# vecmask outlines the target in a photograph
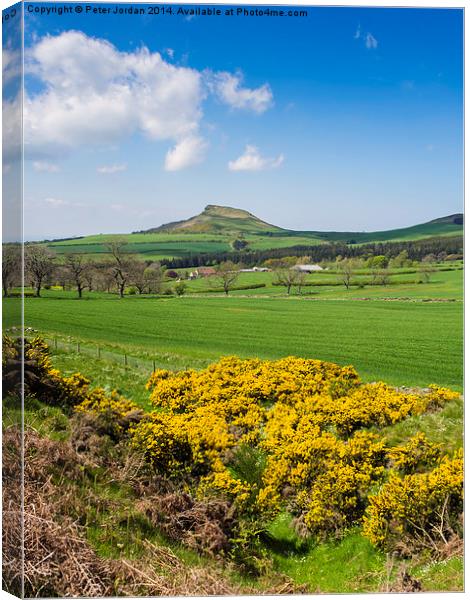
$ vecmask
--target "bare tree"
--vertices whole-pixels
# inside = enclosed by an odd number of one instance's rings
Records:
[[[112,262],[111,271],[117,287],[119,295],[122,299],[124,296],[125,288],[130,278],[132,267],[132,261],[129,256],[129,251],[127,247],[127,241],[123,239],[115,239],[105,245],[113,258]]]
[[[297,291],[298,289],[298,293],[300,296],[302,292],[302,288],[305,286],[307,277],[307,272],[299,270],[298,271],[298,279],[296,283]]]
[[[9,291],[16,283],[21,284],[21,247],[16,244],[4,244],[2,247],[2,277],[3,295],[8,298]]]
[[[90,265],[83,255],[75,254],[67,254],[65,257],[65,263],[71,279],[73,281],[78,293],[78,297],[82,298],[83,289],[87,287],[86,274],[90,267]]]
[[[292,287],[298,286],[300,281],[301,282],[304,274],[300,270],[293,268],[281,263],[274,269],[275,277],[274,283],[286,287],[286,291],[288,295],[290,294]]]
[[[239,266],[235,265],[232,261],[227,261],[219,264],[216,268],[216,272],[213,276],[213,281],[222,286],[223,289],[226,295],[228,295],[230,290],[233,286],[237,280],[239,276]]]
[[[32,244],[25,247],[25,266],[27,271],[31,278],[32,284],[36,291],[36,296],[40,297],[43,283],[51,276],[54,268],[54,258],[55,256],[47,247],[36,244]]]
[[[54,271],[54,276],[57,283],[61,286],[63,291],[65,291],[67,286],[70,282],[70,273],[68,268],[64,265],[57,265]]]
[[[87,287],[90,292],[94,290],[97,272],[95,263],[89,259],[87,263],[88,268],[84,272],[83,276],[86,282]]]
[[[132,262],[130,275],[132,284],[136,287],[139,294],[143,294],[148,287],[148,281],[145,275],[147,268],[147,264],[143,261],[136,260]]]

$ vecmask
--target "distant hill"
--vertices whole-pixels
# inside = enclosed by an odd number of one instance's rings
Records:
[[[186,233],[224,233],[228,234],[245,233],[279,232],[285,230],[267,223],[245,210],[230,207],[214,205],[207,205],[201,213],[186,220],[173,222],[156,227],[140,233],[158,233],[163,232]]]
[[[458,235],[463,232],[463,215],[459,213],[443,217],[421,224],[399,229],[371,232],[343,232],[333,231],[329,232],[312,230],[306,231],[295,231],[282,228],[265,222],[246,210],[224,206],[208,205],[201,213],[188,219],[169,223],[137,233],[144,234],[159,233],[200,233],[223,234],[231,236],[239,234],[253,234],[294,238],[307,236],[318,241],[333,242],[358,243],[388,241],[405,241],[437,236]]]
[[[458,213],[435,219],[425,223],[403,228],[390,230],[371,232],[326,232],[312,231],[310,233],[326,241],[336,242],[341,241],[348,243],[359,243],[389,241],[409,241],[431,237],[461,235],[463,232],[463,213]]]
[[[426,223],[399,229],[375,232],[295,231],[286,229],[267,223],[246,210],[224,206],[208,205],[201,213],[186,220],[169,223],[143,231],[124,234],[100,234],[71,239],[45,241],[48,247],[60,256],[67,253],[84,254],[99,259],[109,255],[108,243],[117,238],[125,240],[129,251],[147,260],[173,259],[234,251],[234,240],[242,237],[246,245],[246,249],[252,251],[261,251],[301,247],[307,249],[321,244],[336,243],[357,244],[381,242],[408,242],[427,239],[460,237],[463,233],[463,215],[459,213],[435,219]]]

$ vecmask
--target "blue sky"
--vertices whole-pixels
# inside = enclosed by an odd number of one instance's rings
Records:
[[[325,230],[373,230],[406,226],[462,210],[462,11],[437,9],[309,8],[307,18],[211,17],[79,15],[39,16],[25,12],[27,77],[25,210],[27,239],[40,239],[105,232],[128,232],[195,215],[209,203],[245,208],[268,221],[287,228]]]

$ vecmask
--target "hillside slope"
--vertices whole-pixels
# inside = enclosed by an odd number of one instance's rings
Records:
[[[127,242],[127,250],[135,253],[148,260],[158,260],[200,255],[210,253],[231,252],[235,239],[242,237],[248,245],[249,250],[272,250],[299,246],[308,247],[326,243],[338,243],[359,244],[370,242],[412,241],[438,237],[463,236],[463,214],[454,214],[410,227],[379,232],[293,231],[271,225],[245,210],[223,206],[209,205],[200,214],[185,220],[170,223],[143,231],[126,234],[103,234],[65,239],[49,240],[45,242],[50,249],[60,255],[68,253],[85,254],[99,259],[109,254],[108,242],[118,238]]]
[[[203,211],[199,214],[186,220],[173,222],[149,229],[145,233],[173,232],[178,233],[186,232],[191,233],[256,233],[269,231],[274,232],[285,231],[280,228],[267,223],[245,210],[229,207],[214,205],[207,205]]]
[[[403,228],[382,231],[368,232],[325,232],[315,231],[309,232],[326,241],[343,241],[349,243],[380,242],[381,241],[398,241],[415,240],[425,238],[440,236],[461,235],[463,232],[463,214],[459,213],[435,219],[425,223]]]

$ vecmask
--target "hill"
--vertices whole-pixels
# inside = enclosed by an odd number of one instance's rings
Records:
[[[459,213],[432,220],[428,222],[404,228],[389,230],[370,232],[323,232],[315,231],[311,233],[326,241],[342,241],[348,243],[359,243],[389,241],[409,241],[438,236],[455,236],[463,233],[463,213]]]
[[[194,233],[242,233],[277,232],[285,230],[267,223],[245,210],[229,207],[214,205],[207,205],[201,213],[186,220],[173,222],[156,227],[140,233],[148,233],[171,232],[179,233],[183,232]]]
[[[455,214],[432,220],[426,223],[399,229],[375,232],[295,231],[286,229],[267,223],[246,210],[224,206],[208,205],[201,213],[188,219],[169,223],[143,231],[126,234],[105,234],[93,235],[72,239],[59,239],[43,242],[60,256],[67,253],[86,254],[97,259],[105,258],[109,254],[108,243],[116,238],[125,239],[128,250],[147,260],[177,259],[232,251],[234,241],[241,236],[246,243],[246,249],[252,251],[267,251],[297,247],[307,248],[327,243],[336,243],[359,244],[381,242],[415,241],[441,237],[449,238],[462,236],[463,230],[463,214]]]

